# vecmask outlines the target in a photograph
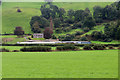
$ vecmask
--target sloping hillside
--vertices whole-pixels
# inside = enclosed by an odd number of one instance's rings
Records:
[[[33,3],[29,2],[23,2],[19,3],[13,2],[4,2],[2,6],[2,15],[3,13],[2,18],[2,31],[3,35],[5,33],[13,33],[14,28],[17,26],[22,26],[25,31],[25,33],[32,33],[30,27],[29,23],[31,19],[32,16],[37,16],[41,15],[40,8],[41,4],[45,4],[44,3],[36,2]],[[100,3],[92,2],[90,3],[86,2],[83,2],[79,3],[52,3],[55,4],[59,7],[65,8],[65,10],[73,9],[75,10],[89,8],[91,11],[92,13],[93,9],[92,8],[96,5],[102,6],[103,7],[112,3],[108,2],[104,3],[100,2],[102,3],[98,2]],[[17,9],[20,8],[22,12],[20,13],[17,12]],[[74,30],[71,31],[74,32]]]

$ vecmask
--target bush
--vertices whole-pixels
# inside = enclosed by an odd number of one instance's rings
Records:
[[[88,32],[90,29],[86,27],[82,29],[85,31],[83,32]]]
[[[117,48],[120,49],[120,46]]]
[[[95,50],[104,50],[106,47],[103,45],[94,45],[93,48]]]
[[[14,50],[11,52],[19,52],[19,50]]]
[[[92,50],[92,47],[90,45],[86,45],[82,47],[84,48],[82,49],[87,50]]]
[[[64,50],[63,47],[64,46],[57,46],[56,49],[60,51]]]
[[[112,46],[107,47],[110,49],[114,49],[114,47]]]
[[[83,33],[84,32],[77,31],[75,34],[75,36],[82,35]]]
[[[56,49],[61,51],[64,50],[78,50],[78,46],[77,48],[74,44],[66,44],[63,46],[57,46]]]
[[[39,46],[35,47],[25,47],[21,49],[20,50],[20,51],[27,52],[46,52],[51,51],[51,47],[47,46]]]
[[[11,52],[7,49],[3,48],[1,50],[0,48],[0,52]]]
[[[19,9],[17,9],[17,12],[23,12]]]

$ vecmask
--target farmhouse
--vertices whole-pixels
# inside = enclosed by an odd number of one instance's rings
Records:
[[[33,38],[44,38],[44,37],[43,33],[34,33],[33,36]]]

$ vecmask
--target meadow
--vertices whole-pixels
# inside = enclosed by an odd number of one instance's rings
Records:
[[[2,65],[3,67],[2,72],[3,70],[2,77],[5,78],[117,78],[118,76],[118,50],[96,50],[93,51],[72,51],[54,52],[3,52],[2,55],[3,56],[2,60],[3,64]]]
[[[25,31],[26,35],[28,33],[32,33],[30,28],[30,24],[29,23],[33,15],[34,16],[39,16],[41,15],[40,8],[42,4],[45,4],[41,2],[16,2],[18,3],[14,2],[3,2],[2,7],[2,32],[3,34],[8,33],[13,33],[14,30],[16,26],[22,26]],[[93,7],[97,5],[104,7],[107,5],[111,4],[113,2],[103,2],[105,3],[101,2],[78,2],[80,3],[76,2],[70,3],[71,2],[65,3],[60,2],[62,3],[55,2],[57,3],[52,3],[58,6],[59,7],[64,8],[67,12],[70,9],[76,10],[81,9],[89,8],[92,13],[93,11]],[[23,11],[20,13],[18,13],[17,10],[19,8]],[[71,33],[74,32],[73,29]],[[63,34],[65,34],[64,32]]]

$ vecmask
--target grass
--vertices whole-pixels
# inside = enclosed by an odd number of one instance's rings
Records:
[[[3,52],[2,57],[3,58],[2,62],[3,62],[2,66],[3,66],[2,70],[2,74],[3,78],[117,78],[118,76],[118,50],[99,50],[97,51],[73,51],[55,52],[13,52]]]
[[[91,41],[92,43],[101,44],[120,44],[120,42],[118,41],[112,40],[114,41],[109,42],[105,42],[97,41]]]
[[[32,38],[32,40],[45,40],[45,38]]]
[[[14,35],[6,35],[2,36],[2,38],[16,38],[18,36]]]
[[[95,31],[100,31],[104,32],[104,24],[96,26],[93,28],[93,29],[86,33],[81,36],[83,36],[87,34],[89,35],[90,34]]]
[[[84,30],[80,29],[72,29],[72,30],[68,32],[56,33],[54,31],[54,35],[59,36],[65,35],[68,34],[73,34],[77,32],[75,31],[79,31],[82,32]]]
[[[34,16],[39,16],[41,15],[40,8],[41,4],[42,4],[44,3],[36,2],[3,2],[2,5],[2,27],[3,25],[2,30],[3,35],[5,33],[13,33],[14,30],[16,26],[22,26],[23,28],[24,31],[25,29],[25,33],[32,33],[30,28],[30,24],[29,23],[33,15]],[[93,7],[96,5],[102,6],[103,7],[107,5],[111,4],[111,2],[97,2],[99,3],[95,2],[83,2],[75,3],[77,2],[69,3],[71,2],[67,3],[62,3],[63,2],[59,3],[52,3],[60,7],[65,8],[66,11],[70,9],[76,10],[81,9],[89,8],[92,13],[93,11]],[[17,10],[19,8],[23,11],[20,13],[18,13]]]
[[[9,44],[16,44],[18,42],[22,42],[27,41],[23,38],[13,38],[13,40],[11,41],[4,42],[2,43]]]

